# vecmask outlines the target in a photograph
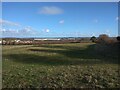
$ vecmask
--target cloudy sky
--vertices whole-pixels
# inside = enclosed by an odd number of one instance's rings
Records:
[[[2,29],[0,29],[0,32],[2,32],[3,37],[68,37],[78,37],[95,36],[99,36],[99,34],[107,34],[111,36],[117,36],[118,34],[118,19],[119,21],[118,12],[118,6],[117,2],[107,2],[99,3],[101,2],[96,3],[90,2],[92,3],[85,2],[87,3],[79,2],[74,3],[66,2],[19,2],[14,3],[12,2],[3,2],[2,7],[2,17],[0,17],[0,24],[2,24]]]

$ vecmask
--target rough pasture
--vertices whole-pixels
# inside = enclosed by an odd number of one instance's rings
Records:
[[[54,44],[34,45],[19,45],[3,46],[3,88],[62,88],[60,87],[67,88],[118,88],[120,87],[119,80],[119,73],[117,60],[117,54],[114,54],[114,56],[110,55],[108,57],[107,53],[101,52],[103,53],[96,53],[98,52],[96,49],[96,44],[92,43],[74,43],[72,44]]]

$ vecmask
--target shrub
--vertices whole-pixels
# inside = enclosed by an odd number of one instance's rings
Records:
[[[118,35],[117,40],[120,41],[120,36],[119,37]]]
[[[96,38],[97,37],[93,36],[89,39],[93,42],[96,42]]]
[[[108,44],[112,42],[112,38],[111,40],[108,35],[104,34],[100,34],[102,35],[99,35],[97,42],[103,44]]]

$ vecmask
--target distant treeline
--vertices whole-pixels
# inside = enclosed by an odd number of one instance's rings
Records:
[[[46,40],[44,40],[40,39],[42,40],[37,40],[33,38],[3,38],[0,40],[0,44],[5,45],[26,45],[41,44],[56,44],[71,43],[90,43],[91,42],[105,44],[111,44],[116,43],[120,41],[120,37],[119,36],[117,37],[109,37],[109,36],[105,34],[101,34],[101,35],[98,36],[100,37],[94,37],[96,36],[89,37],[75,38],[73,37],[72,39],[71,37],[65,38],[61,38],[58,40],[48,40],[50,39]]]

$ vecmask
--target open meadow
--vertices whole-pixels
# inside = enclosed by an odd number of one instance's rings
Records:
[[[120,77],[118,74],[119,73],[118,66],[118,54],[116,53],[117,49],[115,48],[111,48],[110,53],[106,52],[98,52],[100,51],[95,48],[97,48],[95,43],[72,43],[68,44],[52,44],[32,45],[4,45],[2,46],[3,52],[2,50],[3,56],[3,84],[3,88],[62,88],[92,88],[119,88],[120,86],[118,78]]]

